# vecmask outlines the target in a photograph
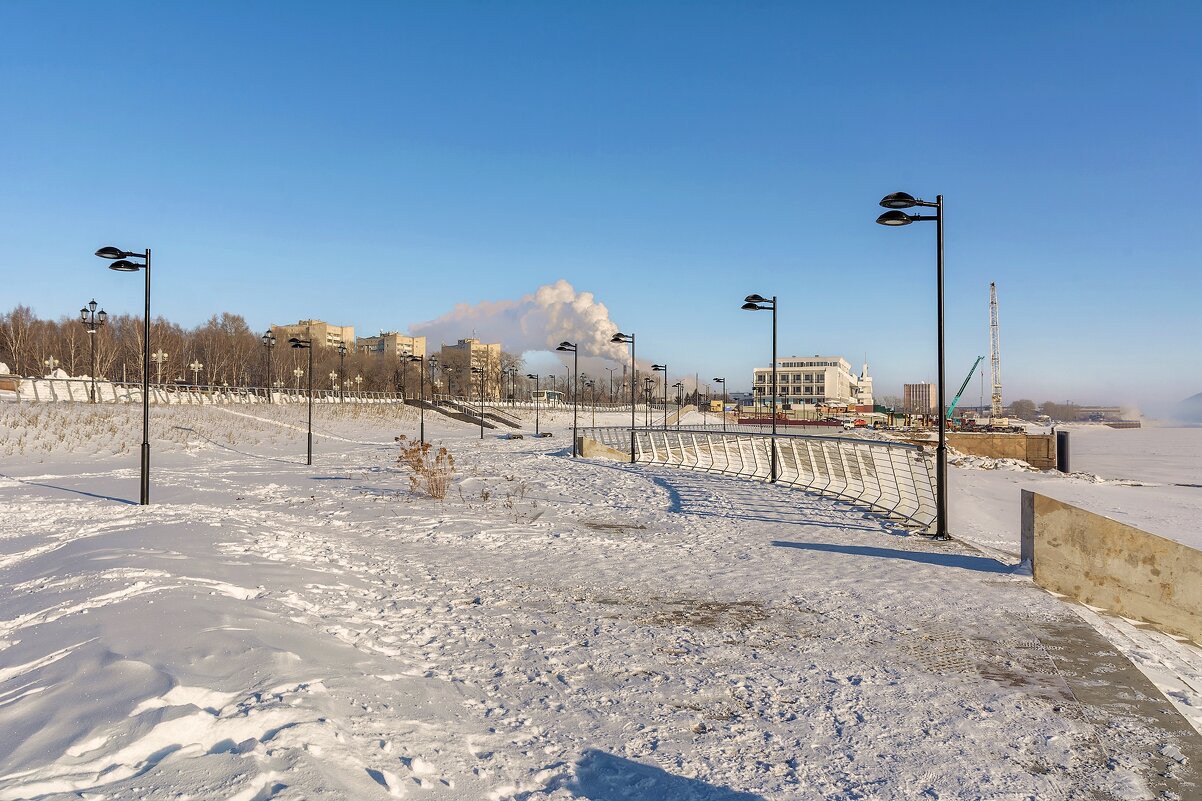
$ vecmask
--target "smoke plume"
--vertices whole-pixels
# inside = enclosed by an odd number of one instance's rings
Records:
[[[610,318],[606,305],[596,301],[592,292],[578,292],[566,280],[560,279],[516,300],[486,301],[475,305],[459,304],[451,311],[439,318],[411,326],[413,334],[427,337],[427,346],[433,349],[440,343],[449,344],[473,335],[485,342],[500,342],[504,351],[517,355],[538,351],[553,351],[562,340],[577,343],[583,369],[586,359],[622,363],[628,360],[627,346],[610,342],[610,337],[620,329]]]

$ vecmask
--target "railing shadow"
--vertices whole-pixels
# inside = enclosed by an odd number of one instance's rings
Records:
[[[136,501],[129,499],[97,493],[89,492],[73,488],[25,479],[5,474],[0,474],[3,477],[25,485],[35,486],[52,489],[97,499],[110,501],[128,505],[139,505]]]
[[[955,553],[905,550],[868,546],[819,543],[808,543],[781,541],[772,541],[772,546],[822,552],[895,559],[946,567],[953,567],[987,573],[1012,573],[1013,567],[989,557]]]
[[[739,791],[672,774],[662,769],[597,750],[586,750],[578,762],[575,777],[553,789],[565,789],[579,797],[591,801],[739,801],[766,801],[761,795]]]

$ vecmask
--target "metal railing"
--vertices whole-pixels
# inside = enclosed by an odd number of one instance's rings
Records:
[[[775,440],[778,469],[777,483],[826,496],[837,497],[865,507],[888,518],[925,528],[935,521],[935,484],[933,455],[919,446],[903,443],[829,436],[818,436],[778,433]],[[768,481],[770,477],[772,436],[757,432],[726,432],[691,429],[667,430],[648,428],[601,427],[582,429],[580,434],[622,452],[630,451],[632,434],[636,461]]]

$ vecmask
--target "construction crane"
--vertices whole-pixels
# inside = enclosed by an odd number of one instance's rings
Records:
[[[948,408],[945,416],[948,421],[952,420],[954,410],[973,375],[984,358],[983,354],[982,356],[978,356]]]
[[[991,401],[991,418],[998,421],[1003,415],[1000,369],[1000,348],[997,293],[995,282],[990,283],[990,329],[991,351],[992,390]]]

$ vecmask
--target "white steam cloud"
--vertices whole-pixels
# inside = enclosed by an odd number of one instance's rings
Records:
[[[561,279],[517,300],[486,301],[475,305],[459,304],[451,311],[436,319],[411,326],[413,335],[427,336],[427,347],[436,348],[439,343],[450,344],[473,335],[485,342],[500,342],[507,353],[521,354],[537,351],[553,351],[561,341],[577,342],[583,371],[586,360],[627,363],[629,358],[627,346],[609,341],[620,328],[610,319],[606,305],[596,301],[592,292],[578,292],[565,280]]]

